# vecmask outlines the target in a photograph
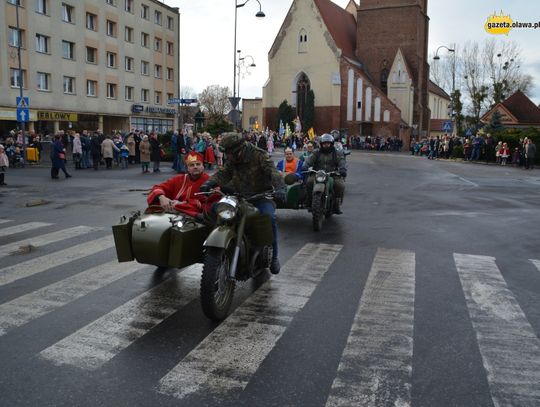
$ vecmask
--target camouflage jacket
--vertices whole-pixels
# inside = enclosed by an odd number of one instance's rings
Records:
[[[285,187],[282,177],[276,168],[273,162],[265,151],[258,148],[250,143],[246,143],[243,160],[239,163],[226,162],[223,168],[216,172],[210,179],[221,186],[227,185],[233,188],[237,192],[248,195],[255,194],[270,190],[274,187],[276,189],[280,189]]]
[[[308,156],[304,162],[302,169],[305,171],[311,167],[315,170],[321,169],[327,172],[333,171],[346,172],[347,167],[346,164],[345,157],[342,151],[337,151],[335,150],[329,153],[324,154],[319,150],[315,150],[312,154]]]

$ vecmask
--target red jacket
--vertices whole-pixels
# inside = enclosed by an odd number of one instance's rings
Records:
[[[204,173],[196,180],[192,180],[188,174],[182,174],[175,176],[164,182],[153,187],[147,198],[148,205],[159,205],[159,196],[163,195],[172,200],[181,201],[175,207],[175,209],[188,215],[195,216],[196,214],[206,212],[210,210],[212,203],[216,201],[217,197],[208,197],[205,195],[194,195],[199,192],[202,184],[209,179],[208,174]]]

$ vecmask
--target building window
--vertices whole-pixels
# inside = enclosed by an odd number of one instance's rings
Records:
[[[141,7],[141,18],[148,20],[149,18],[149,7],[146,5],[142,4]]]
[[[97,81],[91,80],[87,80],[87,87],[86,85],[87,91],[87,96],[94,97],[98,96],[97,95]]]
[[[172,99],[174,98],[174,97],[173,93],[167,93],[167,102]]]
[[[106,3],[113,6],[116,6],[116,0],[106,0]]]
[[[62,20],[65,22],[74,23],[74,15],[75,17],[74,7],[70,5],[63,3],[62,6]]]
[[[155,9],[154,16],[154,20],[155,24],[162,25],[162,13],[160,11],[156,10]]]
[[[117,95],[116,90],[117,85],[112,83],[107,83],[107,98],[110,99],[116,99]]]
[[[75,59],[75,43],[74,43],[62,40],[62,48],[63,58],[72,60]]]
[[[306,53],[307,51],[307,43],[308,39],[307,32],[306,30],[302,28],[299,33],[298,42],[298,52],[301,53]]]
[[[125,41],[128,42],[133,43],[134,41],[134,37],[133,32],[134,34],[133,28],[126,26],[125,29]]]
[[[128,13],[133,13],[134,6],[133,1],[134,0],[125,0],[125,11],[130,12]]]
[[[129,72],[133,72],[134,68],[134,59],[130,57],[125,57],[125,70]]]
[[[174,18],[169,16],[167,18],[167,28],[174,31]]]
[[[22,83],[22,87],[25,88],[26,81],[25,79],[26,75],[26,71],[22,69],[22,77],[21,77],[19,69],[11,68],[10,71],[10,83],[11,87],[20,88]]]
[[[20,6],[22,5],[20,0],[7,0],[8,2],[9,3],[14,5],[18,5]]]
[[[160,52],[162,51],[162,40],[159,38],[155,37],[154,46],[154,50]]]
[[[73,77],[64,76],[63,79],[63,88],[64,94],[75,94],[75,78]]]
[[[130,86],[125,86],[125,100],[128,101],[133,101],[134,95],[134,88]]]
[[[17,28],[13,27],[9,27],[9,34],[8,44],[11,46],[24,48],[24,30],[17,30]]]
[[[86,62],[88,63],[97,64],[97,49],[92,47],[88,47],[87,45],[86,50]]]
[[[107,30],[106,31],[107,35],[112,37],[116,37],[116,22],[110,21],[112,20],[107,20],[106,25]]]
[[[166,44],[166,51],[168,55],[174,55],[174,43],[168,41]]]
[[[149,100],[149,90],[147,89],[141,89],[141,101],[144,102],[148,102]]]
[[[142,32],[141,35],[141,46],[148,48],[149,46],[149,34]]]
[[[35,11],[38,13],[47,15],[48,13],[48,0],[36,0],[36,7]]]
[[[36,51],[42,53],[49,53],[50,51],[50,37],[39,34],[36,34]]]
[[[111,68],[115,68],[117,67],[116,60],[117,54],[112,52],[107,52],[106,56],[107,58],[107,67]]]
[[[155,78],[161,78],[162,76],[162,66],[160,65],[155,65],[155,69],[154,74]]]
[[[167,72],[166,79],[169,80],[173,80],[174,72],[173,68],[167,68]]]
[[[50,75],[49,73],[37,72],[37,89],[41,91],[49,91],[50,89]]]
[[[162,103],[162,92],[156,91],[155,92],[155,104],[157,105],[161,105]]]
[[[90,13],[87,12],[86,15],[86,28],[90,30],[97,31],[97,15]]]
[[[144,75],[149,75],[149,62],[145,61],[141,61],[141,74]]]

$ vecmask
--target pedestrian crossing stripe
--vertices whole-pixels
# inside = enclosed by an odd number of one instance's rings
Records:
[[[5,219],[0,219],[0,224],[2,224],[6,223],[11,222],[11,220]]]
[[[19,233],[30,231],[35,229],[53,225],[51,223],[39,222],[29,222],[19,225],[0,229],[0,237],[4,237]]]
[[[343,248],[339,245],[307,244],[288,261],[279,275],[275,276],[252,294],[225,320],[157,382],[155,390],[162,394],[182,399],[192,395],[239,395],[244,389],[308,300]],[[414,252],[380,248],[375,255],[341,359],[328,395],[326,406],[361,405],[369,406],[388,405],[411,406],[415,278],[416,261]],[[540,342],[527,318],[506,283],[493,257],[454,253],[453,257],[482,359],[493,405],[540,405]],[[56,365],[70,365],[86,370],[97,370],[170,316],[199,296],[200,264],[180,271],[181,288],[176,287],[174,278],[168,279],[43,350],[38,356]],[[135,263],[119,263],[115,260],[87,270],[32,292],[0,304],[0,337],[99,289],[148,266]],[[113,246],[112,237],[107,236],[0,269],[0,286],[77,260]],[[45,246],[47,238],[60,239],[60,231],[0,246],[0,254],[6,254],[23,241]],[[70,233],[89,231],[86,227],[64,229]],[[540,272],[540,260],[529,260]],[[391,346],[384,346],[385,341],[391,341]],[[393,392],[384,392],[391,387]]]

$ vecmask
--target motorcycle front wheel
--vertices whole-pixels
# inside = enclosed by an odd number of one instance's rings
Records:
[[[233,299],[235,286],[235,281],[228,278],[229,270],[232,260],[232,250],[213,248],[208,248],[205,255],[201,281],[200,293],[202,309],[205,315],[209,318],[216,321],[224,320],[227,316]]]
[[[321,230],[324,218],[324,196],[320,193],[315,193],[312,199],[312,220],[313,228],[316,232]]]

